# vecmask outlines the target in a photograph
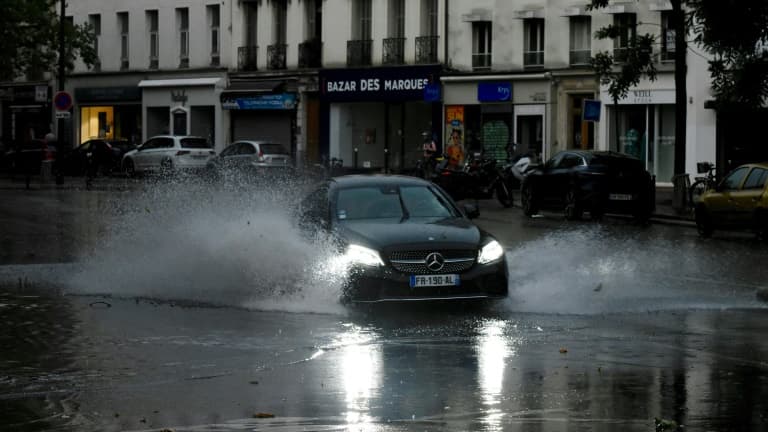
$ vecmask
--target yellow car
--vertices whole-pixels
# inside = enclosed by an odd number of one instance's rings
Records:
[[[753,230],[764,239],[768,239],[768,163],[759,163],[742,165],[730,172],[716,187],[705,192],[695,207],[695,221],[700,235],[704,237],[710,237],[716,228],[737,229],[749,229]]]

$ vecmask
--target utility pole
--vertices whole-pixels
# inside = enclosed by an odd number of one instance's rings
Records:
[[[675,88],[675,134],[674,157],[674,174],[682,174],[686,172],[686,138],[687,116],[687,64],[686,60],[687,52],[687,43],[686,41],[687,33],[685,13],[682,7],[682,0],[671,0],[672,10],[671,18],[673,22],[671,26],[675,31],[675,70],[674,74]]]

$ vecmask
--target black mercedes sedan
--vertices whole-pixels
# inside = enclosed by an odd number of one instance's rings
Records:
[[[524,213],[529,217],[538,213],[540,209],[563,210],[566,219],[571,220],[581,219],[585,210],[589,212],[592,219],[599,219],[606,213],[629,214],[641,221],[648,220],[655,208],[655,180],[645,169],[641,160],[622,153],[603,151],[570,150],[560,152],[547,161],[545,165],[537,168],[527,174],[521,186],[521,200]]]
[[[508,291],[508,271],[503,248],[492,236],[475,225],[470,219],[479,216],[478,210],[470,204],[460,208],[446,193],[433,183],[415,177],[382,175],[352,175],[328,179],[320,184],[300,205],[298,224],[304,232],[315,232],[319,229],[330,234],[337,244],[346,278],[341,298],[342,302],[368,303],[428,300],[458,300],[504,298]]]

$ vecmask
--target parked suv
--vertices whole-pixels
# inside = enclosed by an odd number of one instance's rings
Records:
[[[217,156],[210,159],[207,165],[208,172],[215,176],[227,175],[236,172],[259,175],[266,174],[284,174],[290,171],[294,164],[290,153],[283,145],[271,142],[242,140],[235,142],[228,146]]]
[[[529,216],[536,214],[540,209],[555,209],[563,211],[567,220],[580,219],[584,211],[588,211],[593,219],[600,219],[605,212],[630,214],[640,220],[647,220],[655,209],[655,183],[653,178],[645,169],[641,160],[623,153],[600,151],[568,150],[556,154],[542,167],[537,168],[528,174],[522,185],[521,198],[524,213]]]
[[[216,155],[210,143],[205,138],[193,136],[182,136],[160,135],[149,139],[136,149],[126,153],[123,157],[121,166],[124,172],[130,176],[137,173],[150,172],[172,172],[176,170],[187,169],[204,168],[209,159]]]

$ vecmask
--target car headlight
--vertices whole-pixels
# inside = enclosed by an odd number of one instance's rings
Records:
[[[487,264],[497,260],[503,257],[504,253],[503,248],[499,242],[495,240],[492,240],[481,248],[480,254],[478,260],[478,264]]]
[[[353,244],[348,247],[345,256],[348,263],[353,264],[359,264],[369,266],[383,266],[384,264],[378,252],[369,248]]]

